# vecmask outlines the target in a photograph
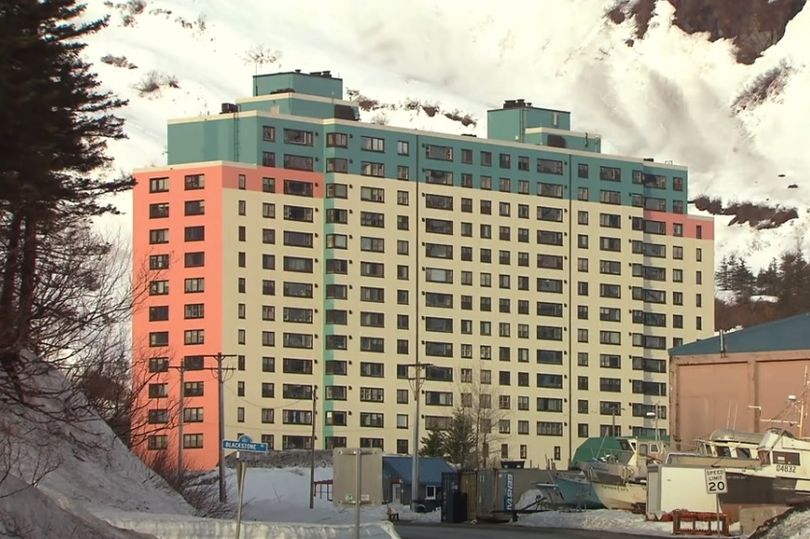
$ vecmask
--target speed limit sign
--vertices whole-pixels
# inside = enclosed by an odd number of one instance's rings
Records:
[[[706,490],[708,494],[717,494],[726,493],[728,489],[728,484],[726,478],[726,473],[725,469],[713,468],[705,469],[705,474]]]

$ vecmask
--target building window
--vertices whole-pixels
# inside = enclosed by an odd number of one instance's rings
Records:
[[[188,449],[203,448],[203,434],[183,434],[183,448]]]
[[[169,203],[155,203],[149,205],[149,219],[158,218],[164,218],[169,217]]]
[[[563,162],[559,160],[554,160],[548,159],[538,158],[537,163],[537,172],[541,173],[557,175],[563,175]]]
[[[384,163],[370,162],[363,161],[361,164],[361,175],[367,176],[384,177],[385,173],[384,167]]]
[[[199,241],[205,241],[205,226],[192,226],[190,227],[184,227],[184,241],[188,242]]]
[[[334,132],[326,134],[326,147],[333,147],[348,148],[348,135],[344,133],[339,133]]]
[[[169,189],[169,179],[164,177],[165,178],[151,178],[149,181],[149,192],[152,193],[167,192]]]
[[[169,239],[169,229],[153,229],[149,231],[149,244],[157,244],[168,243]]]
[[[621,169],[619,168],[602,166],[600,169],[600,179],[608,181],[621,181]]]
[[[188,268],[191,267],[201,267],[205,265],[205,252],[191,252],[184,254],[184,267]]]
[[[314,136],[313,132],[296,129],[284,129],[284,142],[287,144],[292,144],[312,146],[313,144]]]
[[[374,137],[366,136],[361,137],[361,149],[366,151],[383,152],[385,151],[385,142],[383,138]]]

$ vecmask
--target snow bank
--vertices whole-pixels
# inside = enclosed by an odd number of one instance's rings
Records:
[[[755,535],[759,539],[806,539],[810,538],[810,510],[799,511],[797,510],[776,524],[772,526],[770,530],[765,531],[762,535]]]
[[[114,525],[150,534],[161,539],[185,539],[191,537],[202,539],[209,538],[235,537],[236,525],[234,520],[223,520],[171,515],[150,515],[147,520],[140,514],[118,513],[120,514],[108,514],[105,518]],[[331,525],[254,522],[243,522],[240,537],[247,539],[265,539],[269,537],[276,539],[338,539],[354,537],[354,527],[350,525]],[[389,522],[377,522],[369,524],[361,524],[360,537],[373,539],[396,539],[400,537]]]
[[[647,521],[643,515],[634,514],[627,511],[601,509],[597,510],[575,511],[550,511],[526,515],[520,515],[516,526],[600,530],[608,532],[635,534],[647,536],[672,536],[673,522],[659,522]],[[732,534],[739,533],[739,523],[735,523],[729,528]],[[776,535],[768,539],[777,539]],[[781,535],[778,539],[784,539]]]
[[[132,539],[149,537],[136,532],[116,528],[84,511],[72,507],[68,510],[62,507],[53,499],[15,476],[7,476],[0,484],[0,537],[20,537],[43,538],[76,536],[85,539]]]
[[[647,522],[644,516],[624,511],[602,509],[600,510],[576,511],[550,511],[526,515],[520,515],[516,525],[520,526],[601,530],[615,532],[662,536],[670,536],[672,532],[672,522]]]
[[[98,416],[90,410],[82,396],[72,391],[60,371],[29,356],[26,366],[27,391],[25,405],[4,401],[0,407],[0,524],[0,535],[43,538],[81,537],[91,539],[148,537],[139,533],[116,529],[96,516],[105,510],[170,511],[189,516],[193,511],[180,496],[129,451]]]
[[[88,406],[81,395],[69,389],[66,381],[60,371],[29,357],[30,369],[35,370],[33,386],[38,387],[44,396],[27,396],[27,406],[16,404],[3,405],[0,411],[0,426],[7,433],[12,464],[10,472],[29,484],[36,483],[41,491],[59,501],[64,506],[71,504],[93,511],[102,508],[148,512],[155,511],[191,514],[193,509],[157,475],[129,451],[105,423]]]

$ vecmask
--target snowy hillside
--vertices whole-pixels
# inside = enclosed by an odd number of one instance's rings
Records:
[[[32,358],[26,358],[26,367],[20,375],[26,382],[25,406],[20,404],[6,394],[0,404],[0,536],[44,537],[67,537],[74,533],[78,537],[135,537],[133,533],[116,531],[97,518],[99,514],[111,510],[137,511],[142,513],[168,512],[191,516],[192,508],[157,475],[136,458],[89,407],[83,397],[72,389],[59,371]]]
[[[87,52],[107,86],[131,101],[125,114],[130,139],[113,146],[120,170],[164,164],[166,118],[217,112],[221,102],[249,95],[251,74],[299,68],[306,71],[329,69],[344,79],[345,86],[379,103],[397,105],[411,99],[472,116],[478,123],[467,127],[440,114],[433,117],[399,106],[364,112],[364,120],[457,133],[485,133],[485,111],[511,98],[523,97],[538,105],[572,110],[574,129],[603,133],[603,151],[672,161],[690,166],[690,197],[706,195],[728,201],[797,207],[799,217],[774,230],[754,230],[746,225],[725,226],[732,217],[718,216],[717,260],[734,250],[749,258],[756,269],[784,250],[810,246],[805,234],[810,216],[810,164],[803,141],[810,109],[810,51],[810,8],[806,7],[787,24],[784,37],[750,65],[736,63],[734,45],[724,38],[710,43],[704,34],[687,34],[672,24],[676,9],[666,0],[658,0],[643,38],[638,38],[634,16],[615,24],[605,14],[618,3],[610,0],[554,0],[500,4],[420,0],[396,3],[355,0],[276,2],[244,0],[237,5],[213,0],[145,0],[116,3],[90,0],[89,15],[112,14],[110,27],[95,37]],[[135,88],[151,79],[164,87],[142,95]],[[99,62],[106,55],[125,59],[120,67]]]

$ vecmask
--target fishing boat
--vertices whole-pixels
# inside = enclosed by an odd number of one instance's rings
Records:
[[[664,456],[668,445],[665,441],[630,437],[604,437],[587,439],[575,453],[575,462],[573,466],[581,470],[583,475],[580,479],[568,479],[565,486],[581,499],[587,499],[594,495],[605,508],[635,510],[646,502],[646,479],[648,462],[658,462]],[[590,484],[590,488],[586,489],[586,484]]]
[[[662,462],[668,450],[668,444],[659,440],[649,440],[631,437],[617,437],[613,439],[620,448],[600,457],[586,462],[580,463],[580,467],[591,482],[610,484],[623,484],[629,482],[637,482],[645,480],[647,476],[647,463],[652,462]]]
[[[615,484],[592,482],[593,489],[600,502],[607,508],[633,511],[637,511],[644,507],[647,497],[647,486],[646,481],[629,481],[619,484]]]
[[[759,466],[752,469],[741,469],[727,468],[726,473],[728,484],[728,492],[720,495],[720,501],[724,508],[738,508],[746,506],[768,504],[789,505],[810,501],[810,440],[797,439],[788,431],[780,429],[769,429],[762,438],[758,447]]]
[[[558,472],[554,477],[554,481],[565,505],[571,507],[582,509],[598,509],[605,508],[594,491],[593,484],[586,478],[582,472]]]
[[[727,429],[720,429],[711,433],[708,438],[697,439],[697,450],[693,452],[669,452],[666,457],[665,464],[670,465],[679,465],[713,467],[732,469],[749,469],[758,468],[760,464],[757,453],[763,434],[746,432]]]

